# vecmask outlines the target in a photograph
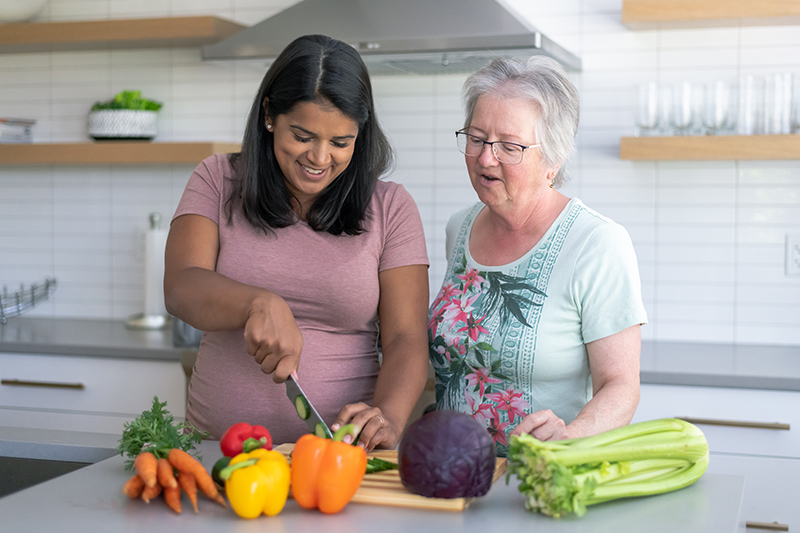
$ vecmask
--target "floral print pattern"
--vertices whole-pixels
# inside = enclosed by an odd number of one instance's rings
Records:
[[[449,265],[447,278],[430,309],[428,328],[429,332],[430,357],[436,372],[436,395],[438,408],[459,410],[467,413],[486,426],[493,438],[499,455],[507,455],[508,435],[528,412],[530,405],[523,397],[523,392],[515,388],[514,380],[501,371],[501,357],[497,350],[489,341],[497,331],[491,333],[487,327],[502,329],[512,321],[517,321],[527,328],[525,313],[531,305],[542,305],[532,300],[535,295],[546,295],[525,278],[519,278],[497,271],[478,271],[467,264],[466,256],[462,253],[456,267]]]

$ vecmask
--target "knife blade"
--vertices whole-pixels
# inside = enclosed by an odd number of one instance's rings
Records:
[[[332,434],[327,425],[313,406],[299,384],[293,372],[285,382],[287,396],[291,401],[298,415],[306,424],[313,434],[323,438],[331,438]]]

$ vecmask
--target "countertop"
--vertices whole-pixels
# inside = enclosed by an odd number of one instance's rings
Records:
[[[100,462],[0,499],[0,512],[5,530],[19,532],[36,532],[48,530],[72,531],[171,531],[177,533],[273,531],[278,532],[373,532],[414,531],[418,532],[483,531],[591,532],[596,533],[627,531],[658,533],[744,532],[739,516],[744,488],[744,477],[709,473],[687,488],[661,495],[608,502],[590,507],[584,517],[557,520],[525,511],[515,477],[507,485],[504,478],[499,479],[487,495],[474,501],[464,512],[431,511],[350,503],[341,513],[332,516],[302,509],[291,499],[281,514],[247,521],[200,496],[199,514],[194,514],[186,497],[182,499],[184,513],[175,515],[160,498],[148,505],[139,500],[130,500],[121,494],[121,487],[131,474],[123,470],[123,457],[115,456]],[[199,447],[207,470],[220,455],[217,441],[205,441]]]
[[[653,341],[642,341],[641,383],[771,389],[800,391],[800,346],[785,346]],[[0,325],[0,352],[13,353],[35,353],[128,358],[181,360],[185,368],[192,369],[196,352],[192,349],[184,349],[173,346],[172,329],[149,331],[127,329],[122,321],[23,317],[11,317],[6,325]]]
[[[164,360],[184,360],[188,354],[194,354],[195,350],[176,347],[173,343],[173,335],[171,327],[160,330],[143,330],[127,329],[124,321],[57,318],[20,317],[10,317],[5,324],[0,324],[0,352],[11,353],[49,354],[97,357],[111,357]]]

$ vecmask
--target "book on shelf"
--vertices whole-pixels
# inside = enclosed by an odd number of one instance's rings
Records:
[[[32,128],[37,123],[35,119],[14,118],[0,117],[0,143],[28,143],[32,142]]]

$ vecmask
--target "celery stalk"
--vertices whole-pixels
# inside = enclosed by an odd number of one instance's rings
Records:
[[[656,494],[680,489],[693,483],[702,476],[708,464],[708,446],[702,431],[690,423],[676,419],[659,419],[630,425],[589,437],[559,441],[542,442],[529,435],[510,438],[508,479],[515,473],[520,481],[519,489],[526,497],[526,509],[558,518],[572,512],[579,516],[585,514],[586,506],[615,499]]]

